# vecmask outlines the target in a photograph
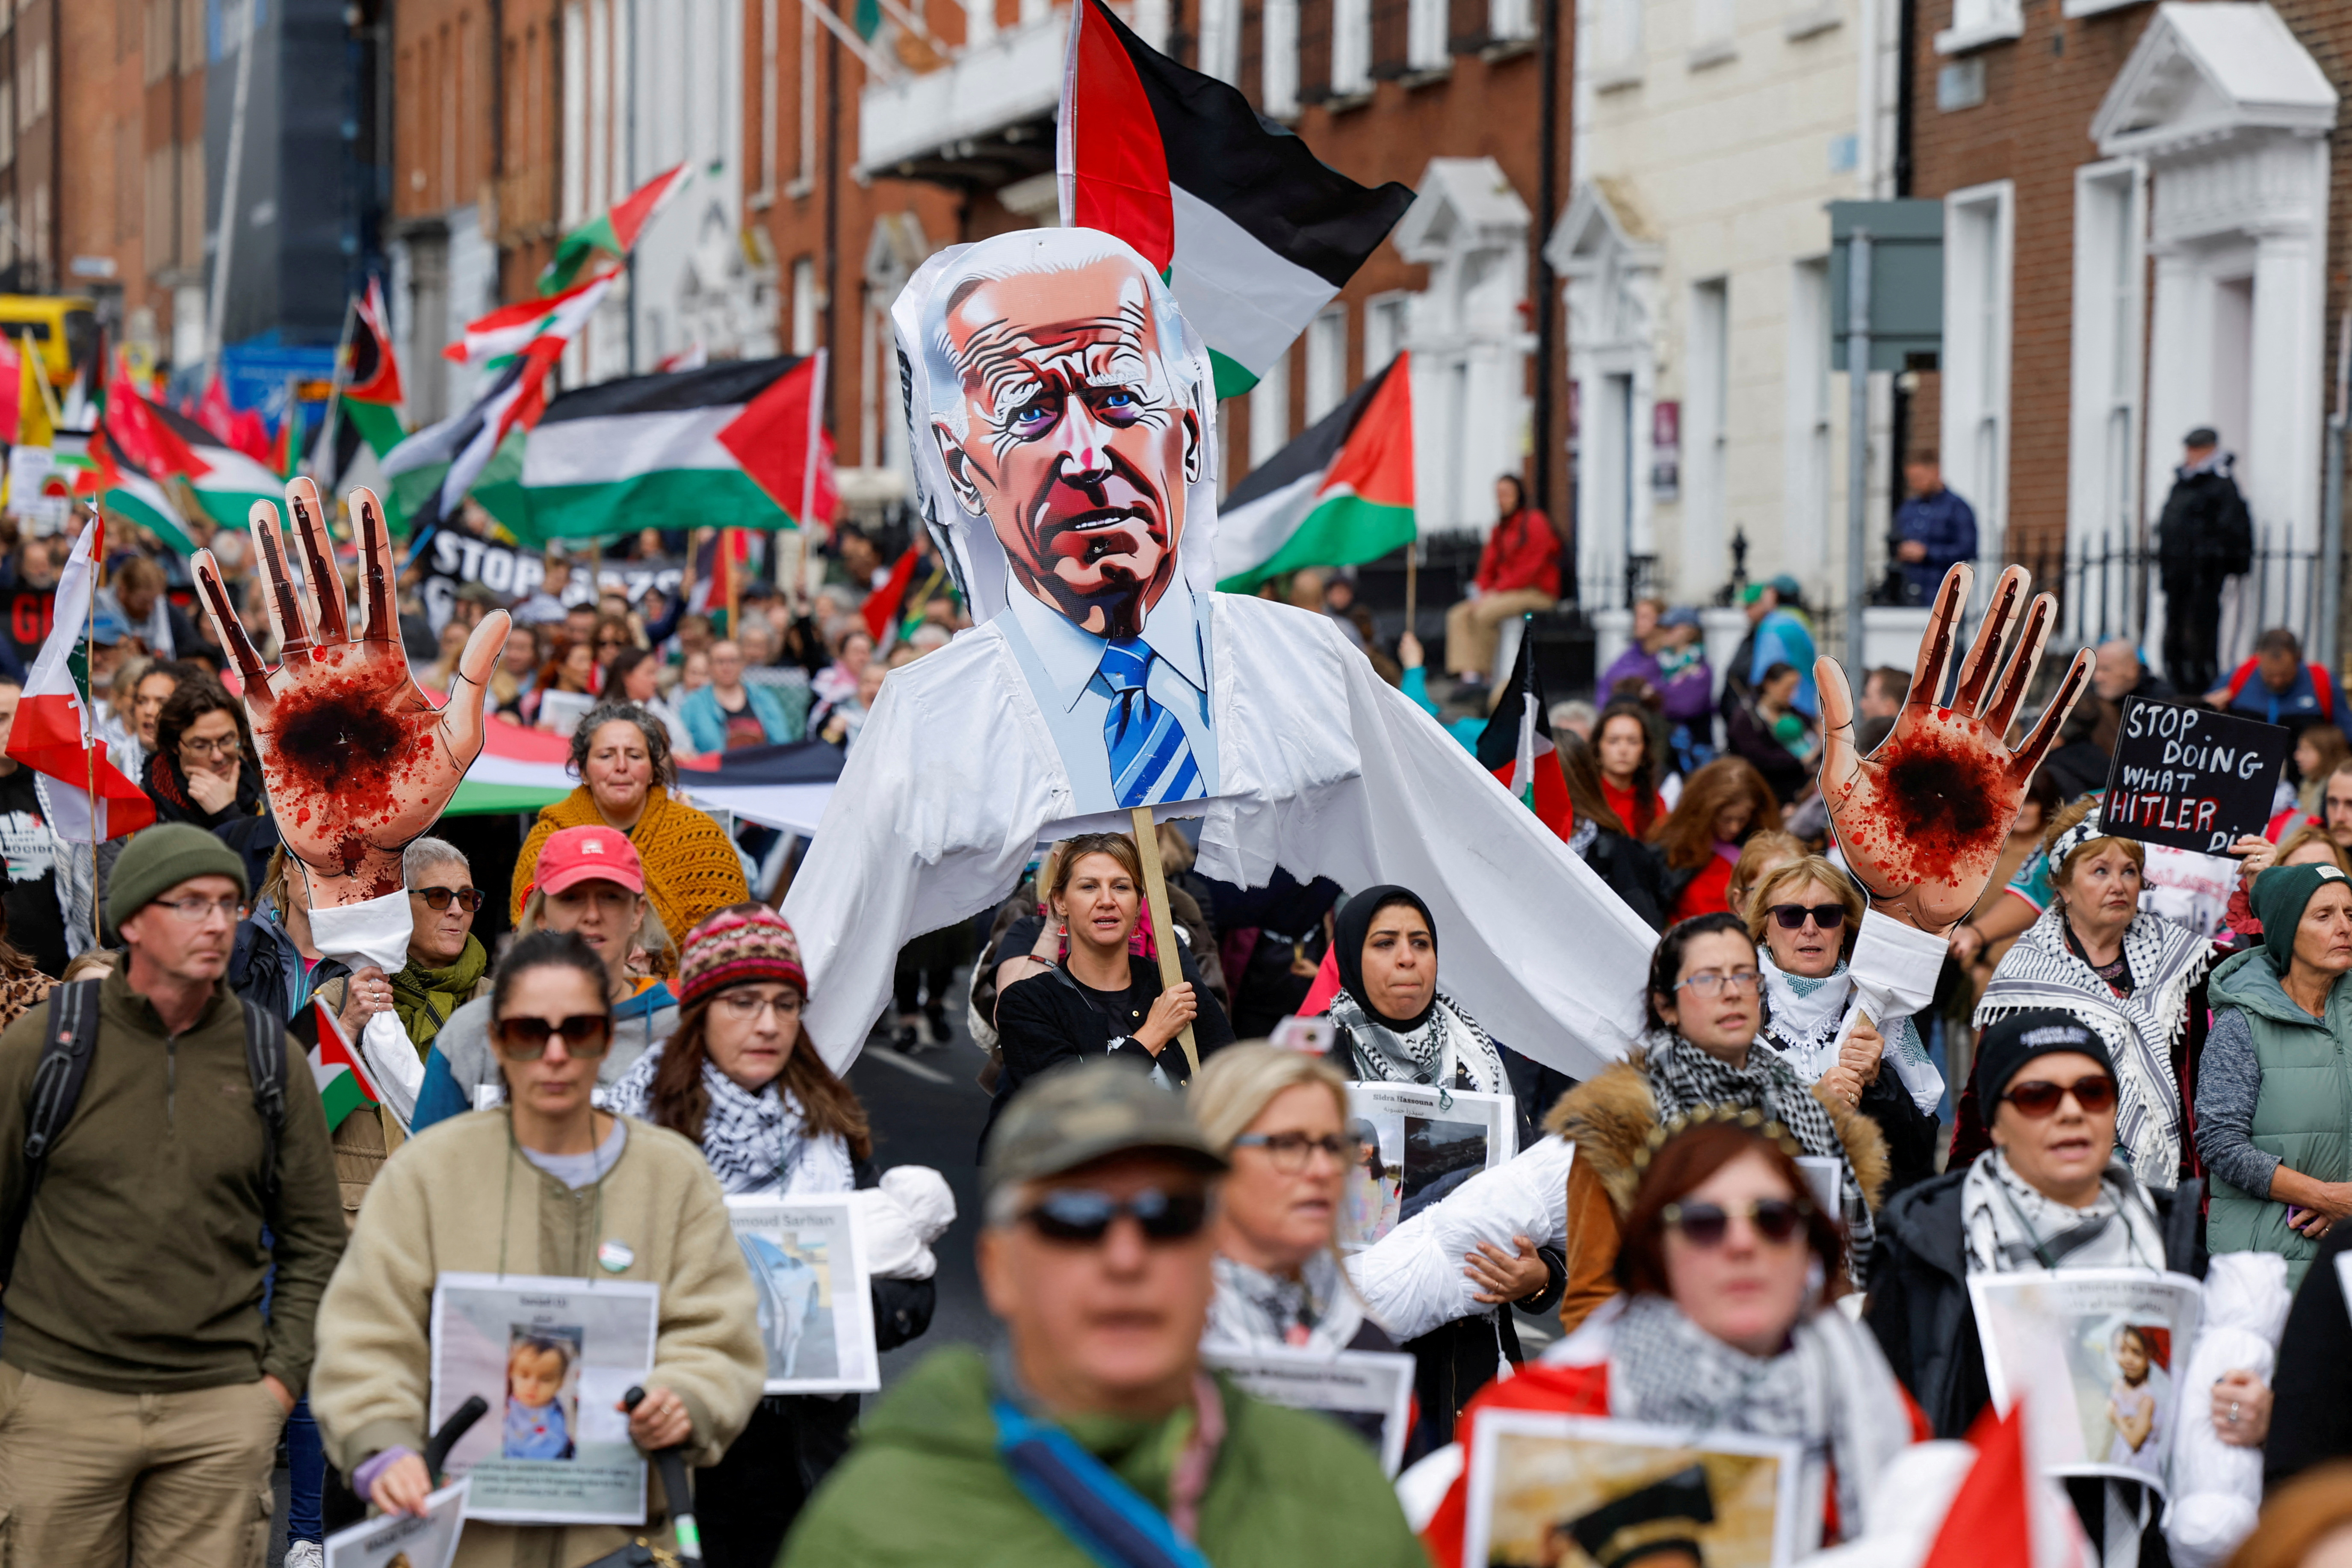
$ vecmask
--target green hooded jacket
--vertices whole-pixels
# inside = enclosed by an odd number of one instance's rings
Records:
[[[2315,1019],[2288,997],[2264,948],[2235,954],[2214,967],[2208,985],[2212,1007],[2239,1009],[2250,1028],[2263,1076],[2252,1127],[2252,1142],[2294,1171],[2324,1182],[2352,1180],[2352,985],[2338,984],[2330,992],[2325,1020]],[[2287,1205],[2241,1190],[2215,1173],[2211,1175],[2207,1241],[2210,1252],[2260,1251],[2281,1254],[2287,1259],[2290,1289],[2298,1285],[2319,1245],[2287,1224]]]
[[[852,1452],[815,1493],[786,1541],[778,1568],[1097,1568],[1092,1559],[1027,1499],[998,1458],[987,1362],[976,1350],[956,1346],[933,1352],[874,1407]],[[1216,1568],[1426,1568],[1426,1559],[1370,1449],[1326,1416],[1269,1405],[1241,1394],[1221,1380],[1228,1428],[1200,1509],[1197,1545]],[[1168,1476],[1192,1420],[1188,1410],[1158,1423],[1101,1418],[1063,1423],[1066,1430],[1155,1506],[1166,1506]]]

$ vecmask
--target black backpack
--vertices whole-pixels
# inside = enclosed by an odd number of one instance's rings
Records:
[[[95,1051],[100,1026],[99,979],[89,979],[55,986],[48,996],[48,1029],[27,1102],[22,1191],[12,1205],[0,1235],[0,1282],[8,1279],[31,1204],[45,1173],[47,1155],[75,1113]],[[278,1186],[278,1144],[284,1125],[289,1055],[283,1026],[256,1004],[240,998],[246,1024],[246,1052],[255,1106],[265,1124],[264,1205],[274,1220]]]

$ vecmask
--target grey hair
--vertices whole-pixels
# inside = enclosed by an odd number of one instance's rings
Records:
[[[454,861],[470,869],[470,860],[464,852],[444,839],[425,836],[412,841],[403,852],[404,883],[411,889],[415,889],[425,873],[444,863]]]
[[[572,736],[567,772],[575,778],[583,778],[595,732],[607,722],[626,722],[637,728],[645,739],[654,783],[668,790],[676,787],[677,773],[667,730],[661,721],[638,704],[624,700],[609,700],[599,704],[581,719]]]

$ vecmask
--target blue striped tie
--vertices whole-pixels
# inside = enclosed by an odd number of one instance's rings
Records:
[[[1145,685],[1155,655],[1139,637],[1108,640],[1099,667],[1099,677],[1109,689],[1111,700],[1104,725],[1114,793],[1120,806],[1134,806],[1190,798],[1198,792],[1201,778],[1187,740],[1175,713],[1149,696]]]

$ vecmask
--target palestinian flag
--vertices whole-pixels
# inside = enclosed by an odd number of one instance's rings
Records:
[[[468,322],[458,339],[442,348],[442,358],[473,371],[487,373],[503,369],[530,344],[552,312],[593,289],[601,290],[609,284],[608,276],[601,275],[550,297],[528,300],[498,308]]]
[[[1128,242],[1167,278],[1180,306],[1211,349],[1219,397],[1246,392],[1357,271],[1408,209],[1414,193],[1400,183],[1365,188],[1321,163],[1297,136],[1261,118],[1236,88],[1178,64],[1148,46],[1099,0],[1076,0],[1069,34],[1056,145],[1062,224],[1107,231]]]
[[[401,410],[404,398],[379,277],[371,276],[366,292],[353,303],[357,320],[341,369],[345,379],[337,401],[341,413],[379,458],[404,438]],[[338,473],[349,465],[338,463]]]
[[[1547,716],[1541,688],[1534,669],[1532,638],[1522,637],[1508,689],[1503,693],[1475,746],[1477,761],[1565,842],[1570,837],[1574,817]]]
[[[132,833],[156,821],[155,804],[109,759],[107,743],[95,734],[86,679],[86,658],[80,647],[89,622],[94,584],[93,559],[100,552],[100,526],[95,521],[83,526],[57,584],[52,627],[25,681],[5,754],[53,782],[44,792],[51,830],[70,843],[90,843]]]
[[[885,584],[870,593],[859,611],[866,629],[873,639],[877,655],[887,653],[894,642],[900,611],[910,585],[919,552],[910,545],[894,565]]]
[[[1302,567],[1362,563],[1379,559],[1416,539],[1415,479],[1409,363],[1402,353],[1330,413],[1244,479],[1219,507],[1215,561],[1220,592],[1248,593],[1268,578]]]
[[[139,400],[146,416],[184,447],[197,467],[193,473],[174,465],[184,459],[173,458],[161,469],[150,467],[137,444],[148,426],[139,410],[131,416],[142,422],[128,443],[121,438],[126,426],[114,424],[112,403],[137,397],[124,382],[110,400],[108,423],[125,456],[151,478],[166,484],[175,478],[186,480],[196,504],[217,527],[245,529],[253,501],[283,502],[283,482],[263,464],[219,441],[199,422],[163,405]],[[176,448],[159,444],[154,450],[163,453]]]
[[[783,356],[614,380],[566,393],[551,401],[524,447],[521,484],[528,508],[527,540],[604,537],[640,528],[735,528],[769,531],[799,526],[804,509],[825,517],[834,500],[824,471],[821,416],[822,357]]]
[[[317,1043],[310,1049],[308,1060],[325,1111],[328,1129],[331,1134],[352,1111],[382,1102],[360,1053],[344,1035],[331,1009],[321,1001],[312,1001]]]
[[[58,468],[73,471],[73,494],[95,499],[107,516],[143,529],[184,557],[192,556],[198,545],[187,532],[181,512],[163,486],[135,468],[126,466],[102,424],[79,453],[58,453]]]
[[[599,251],[626,257],[651,218],[693,178],[693,168],[682,163],[655,177],[603,215],[563,237],[538,282],[541,296],[558,295],[572,287],[592,257]]]

